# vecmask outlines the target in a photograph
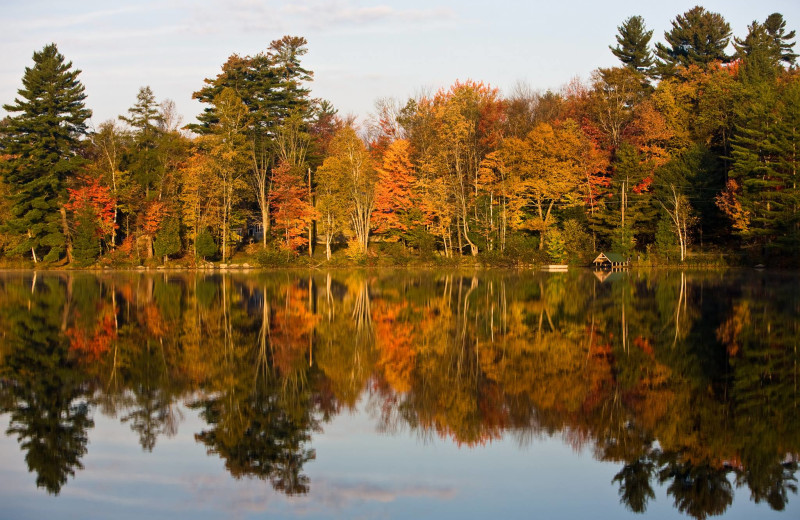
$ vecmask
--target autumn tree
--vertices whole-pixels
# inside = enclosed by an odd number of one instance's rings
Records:
[[[420,176],[428,183],[444,183],[450,191],[451,214],[455,217],[455,229],[459,246],[456,250],[460,252],[466,245],[473,256],[477,255],[479,249],[471,233],[471,228],[479,217],[475,213],[474,201],[478,194],[478,171],[482,160],[499,142],[505,114],[504,105],[497,89],[477,82],[468,81],[463,83],[457,82],[448,90],[441,90],[431,99],[424,98],[414,105],[414,113],[405,118],[411,142],[420,154]]]
[[[372,159],[363,142],[352,127],[346,126],[338,131],[331,144],[330,154],[318,171],[317,182],[326,207],[321,209],[320,219],[325,220],[330,219],[331,223],[346,221],[354,238],[357,250],[363,254],[367,253],[372,224],[372,217],[375,201],[375,186],[376,174]],[[324,224],[326,234],[334,230],[334,225]],[[326,197],[329,192],[331,197]]]
[[[208,227],[215,227],[220,200],[218,196],[218,191],[207,181],[214,176],[214,164],[205,145],[208,138],[200,138],[195,141],[189,155],[178,171],[180,182],[181,219],[186,229],[188,241],[194,249],[196,256],[212,256],[208,254],[202,254],[197,250],[197,246],[200,234],[207,231]]]
[[[93,262],[99,255],[101,251],[101,240],[104,240],[109,248],[117,226],[115,219],[116,200],[113,196],[109,187],[101,185],[99,179],[90,177],[81,177],[79,187],[68,189],[69,195],[69,200],[64,208],[72,214],[75,231],[75,259],[79,264],[86,265]]]
[[[410,141],[399,139],[390,143],[383,154],[382,163],[377,169],[377,178],[375,192],[375,207],[374,218],[375,232],[385,235],[388,241],[407,240],[414,224],[412,215],[414,208],[414,189],[416,181],[415,168],[411,161]]]
[[[296,253],[299,247],[306,246],[310,247],[307,236],[303,236],[309,225],[314,215],[313,207],[309,200],[309,193],[304,185],[302,171],[283,160],[273,171],[273,188],[270,195],[276,230],[282,234],[284,248],[288,251]]]
[[[598,69],[593,75],[592,91],[589,96],[587,110],[592,122],[596,127],[607,149],[614,150],[620,145],[626,132],[634,120],[634,113],[638,105],[645,99],[647,92],[647,87],[643,82],[640,74],[628,68],[612,68],[610,69]]]
[[[73,68],[59,52],[55,44],[49,44],[33,55],[34,66],[26,68],[18,98],[2,107],[11,114],[3,128],[0,151],[9,158],[1,163],[3,177],[10,189],[11,207],[11,218],[2,224],[4,230],[21,238],[9,253],[17,255],[30,253],[35,264],[38,260],[56,261],[66,252],[68,260],[72,258],[67,213],[63,206],[67,201],[67,182],[84,163],[79,151],[82,137],[87,132],[86,121],[92,114],[84,105],[85,98],[84,87],[77,78],[81,71]]]
[[[529,228],[540,233],[539,250],[544,249],[546,235],[554,220],[553,209],[556,205],[565,206],[580,204],[579,187],[585,175],[583,154],[591,152],[586,145],[586,137],[574,121],[568,120],[560,126],[554,126],[544,123],[539,125],[527,136],[524,163],[523,184],[529,205],[533,208],[533,215],[528,222]]]
[[[114,120],[109,120],[100,124],[98,128],[90,137],[95,155],[94,166],[102,179],[104,184],[110,188],[110,193],[114,200],[113,215],[112,219],[114,223],[119,223],[120,213],[124,213],[126,225],[124,231],[126,236],[130,234],[130,216],[132,204],[132,191],[130,173],[122,170],[123,155],[129,136],[125,131],[118,127]],[[113,250],[117,243],[117,230],[119,225],[112,229],[109,245]]]

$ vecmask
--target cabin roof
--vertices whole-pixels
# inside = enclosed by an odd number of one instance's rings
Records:
[[[617,253],[605,253],[601,252],[595,259],[592,263],[603,263],[607,261],[613,263],[626,263],[627,259],[624,255]]]

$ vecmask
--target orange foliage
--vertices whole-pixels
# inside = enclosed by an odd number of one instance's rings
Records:
[[[389,144],[383,156],[382,165],[377,169],[378,179],[375,190],[373,221],[376,227],[375,233],[384,233],[392,230],[407,231],[409,227],[402,217],[412,206],[412,188],[416,180],[414,168],[410,158],[411,152],[411,145],[409,141],[402,139]],[[394,236],[388,240],[397,241],[398,237]]]
[[[406,321],[399,320],[399,315],[407,309],[408,303],[383,303],[373,308],[373,321],[375,325],[376,346],[381,355],[376,366],[383,371],[384,377],[394,391],[401,393],[408,392],[411,388],[416,358],[416,350],[414,346],[414,332],[412,324]]]
[[[320,315],[313,313],[309,306],[307,290],[297,285],[292,285],[285,288],[284,305],[277,306],[271,319],[270,335],[273,352],[274,365],[282,375],[287,375],[293,372],[299,363],[306,363],[305,354],[309,351],[311,337],[320,319]]]
[[[116,203],[116,199],[111,195],[111,191],[109,187],[100,185],[99,180],[96,178],[86,176],[79,178],[79,188],[68,188],[69,200],[65,206],[66,209],[73,212],[79,212],[85,208],[91,208],[96,216],[97,235],[101,236],[108,235],[118,227],[114,219],[114,210]]]
[[[654,351],[649,339],[640,337],[642,336],[638,336],[634,339],[633,343],[650,357],[654,357]]]
[[[167,209],[165,204],[160,201],[151,201],[146,207],[143,228],[144,232],[148,235],[153,236],[156,234],[162,221],[167,215]]]
[[[273,214],[276,229],[282,231],[284,236],[284,248],[297,253],[298,248],[307,245],[308,241],[305,233],[314,217],[314,209],[309,202],[309,194],[307,189],[303,184],[302,174],[293,169],[289,163],[283,161],[273,170],[273,187],[268,198],[274,208]]]
[[[68,338],[70,343],[69,350],[77,354],[80,360],[88,363],[98,361],[103,354],[109,350],[112,342],[117,336],[114,317],[115,310],[101,315],[93,330],[89,331],[83,328],[79,328],[75,326],[69,328],[65,333]]]

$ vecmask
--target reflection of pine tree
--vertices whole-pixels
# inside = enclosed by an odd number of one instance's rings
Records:
[[[304,463],[315,458],[315,451],[308,447],[312,432],[319,427],[314,413],[318,404],[312,391],[315,371],[308,364],[287,362],[287,354],[300,348],[305,352],[309,338],[305,335],[293,336],[288,329],[296,330],[303,323],[292,321],[293,313],[305,309],[306,301],[288,293],[296,286],[282,287],[274,295],[267,284],[262,285],[258,300],[261,306],[250,315],[245,314],[236,296],[241,291],[223,281],[219,297],[222,330],[226,331],[217,340],[218,372],[211,384],[212,390],[193,405],[208,424],[208,428],[195,435],[195,439],[206,446],[209,454],[218,454],[225,462],[225,466],[236,479],[248,476],[270,481],[274,489],[289,495],[304,494],[309,491],[310,480],[303,473]]]
[[[65,337],[61,332],[65,290],[58,278],[49,277],[37,284],[26,280],[18,285],[6,285],[6,296],[10,299],[3,307],[4,320],[8,327],[9,353],[2,368],[2,378],[8,383],[3,386],[2,412],[10,413],[10,426],[7,433],[16,435],[23,450],[27,452],[25,459],[31,472],[35,472],[37,486],[45,488],[49,493],[58,494],[70,475],[83,468],[80,459],[87,452],[88,430],[93,424],[85,398],[85,387],[80,377],[67,358],[67,348]]]
[[[630,463],[625,465],[621,471],[614,477],[613,482],[620,482],[620,487],[619,492],[620,498],[620,502],[632,511],[636,513],[645,513],[648,501],[655,498],[655,494],[651,485],[650,480],[653,475],[655,468],[655,464],[646,455]]]
[[[680,511],[700,520],[724,513],[733,501],[733,492],[731,484],[726,477],[730,469],[726,467],[717,468],[707,464],[694,465],[687,462],[669,461],[660,473],[659,478],[662,483],[671,481],[666,492],[673,497],[675,505]]]
[[[779,279],[770,284],[746,285],[727,322],[719,328],[719,335],[730,353],[731,384],[730,389],[736,431],[748,431],[748,435],[736,436],[743,469],[737,477],[737,485],[747,485],[755,502],[766,501],[773,509],[783,510],[788,499],[788,491],[796,492],[796,462],[781,464],[786,453],[797,453],[796,448],[785,446],[788,439],[797,438],[797,432],[800,427],[800,416],[797,412],[798,353],[796,347],[800,333],[796,324],[796,318],[800,303],[796,285]]]
[[[204,444],[210,454],[218,454],[225,462],[226,469],[236,478],[251,476],[270,481],[275,489],[288,495],[304,494],[309,491],[309,478],[302,473],[304,463],[315,458],[315,451],[306,447],[311,439],[310,432],[318,426],[312,415],[310,398],[306,394],[298,402],[288,403],[282,398],[280,385],[273,379],[269,385],[258,385],[258,389],[251,393],[247,392],[208,398],[196,404],[210,427],[195,436],[196,440]]]

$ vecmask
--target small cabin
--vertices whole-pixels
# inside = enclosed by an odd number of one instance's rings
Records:
[[[609,269],[611,270],[628,268],[630,264],[630,258],[617,253],[601,253],[595,259],[592,263],[595,268],[604,269]]]

